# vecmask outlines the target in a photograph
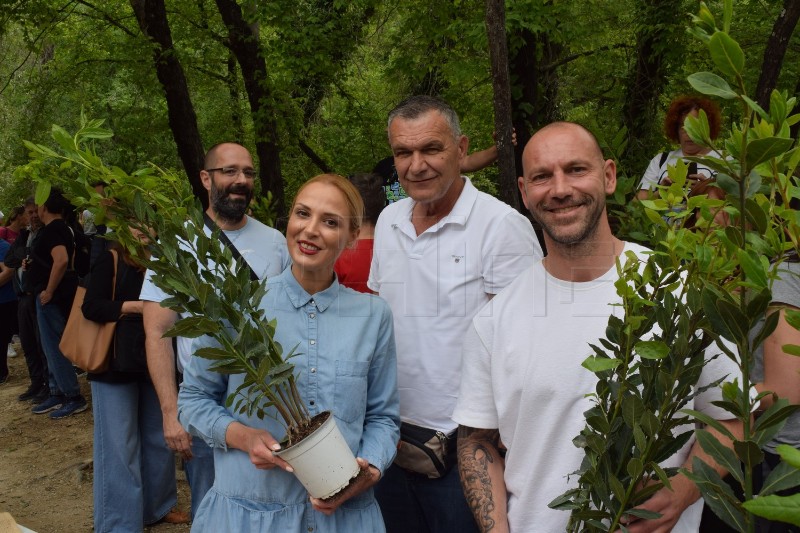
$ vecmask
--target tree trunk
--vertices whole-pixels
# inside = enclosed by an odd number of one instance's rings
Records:
[[[783,61],[791,37],[800,17],[800,0],[784,0],[783,7],[773,26],[772,32],[767,42],[756,92],[756,100],[762,108],[767,109],[769,105],[771,92],[776,87],[778,78],[781,71]]]
[[[241,69],[254,123],[259,172],[263,192],[271,191],[274,199],[276,212],[280,220],[286,216],[283,179],[281,174],[280,155],[277,133],[277,126],[274,114],[274,103],[270,89],[266,63],[260,52],[258,37],[252,26],[245,21],[241,7],[235,0],[216,0],[216,4],[228,31],[228,46],[233,53]]]
[[[511,141],[512,129],[511,99],[510,80],[508,64],[508,52],[505,27],[505,5],[504,0],[486,0],[486,21],[491,63],[492,81],[494,92],[494,106],[496,139],[498,151],[497,163],[500,171],[499,184],[499,198],[516,209],[520,207],[518,194],[517,179],[514,157],[514,148]]]
[[[518,174],[522,173],[521,157],[525,146],[530,138],[533,131],[560,118],[556,106],[558,83],[557,69],[547,67],[554,64],[563,52],[563,47],[551,41],[548,34],[544,32],[534,34],[528,30],[523,30],[520,35],[523,45],[510,55],[510,70],[512,82],[519,88],[518,97],[512,98],[513,124],[517,138],[517,145],[515,149],[515,158]]]
[[[129,0],[142,33],[153,42],[153,58],[158,79],[164,91],[167,103],[169,124],[181,160],[195,195],[199,198],[205,208],[208,202],[208,195],[200,180],[200,172],[203,167],[204,153],[196,116],[191,100],[185,75],[174,48],[165,8],[164,0]]]
[[[681,41],[675,41],[686,32],[683,28],[683,19],[680,15],[683,11],[681,0],[643,0],[640,4],[638,18],[639,24],[636,34],[636,62],[628,77],[627,91],[623,114],[624,123],[628,131],[628,143],[625,155],[625,168],[637,168],[640,162],[652,158],[651,133],[660,129],[653,121],[658,100],[666,80],[666,71],[667,53],[678,54]]]
[[[800,121],[791,126],[790,130],[792,138],[797,139],[800,132]],[[799,78],[794,89],[794,96],[800,100],[800,80]]]

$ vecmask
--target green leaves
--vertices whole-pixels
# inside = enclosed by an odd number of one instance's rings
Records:
[[[582,366],[594,373],[602,372],[616,368],[621,362],[619,359],[595,357],[591,356],[582,362]]]
[[[41,205],[45,203],[48,198],[50,194],[52,185],[49,181],[39,181],[36,186],[35,196],[35,201],[37,205]]]
[[[663,341],[641,341],[636,343],[634,350],[641,358],[656,360],[666,358],[670,349]]]
[[[800,470],[800,450],[788,445],[782,444],[777,447],[776,450],[781,457],[783,461],[795,468]]]
[[[753,500],[745,502],[742,507],[754,514],[775,521],[784,522],[800,526],[800,493],[795,495],[784,497],[772,495],[757,498]]]
[[[716,67],[725,75],[731,77],[735,77],[742,74],[744,67],[744,55],[739,44],[726,33],[718,31],[712,35],[708,44],[712,59]]]
[[[774,137],[768,137],[750,141],[747,146],[747,167],[752,168],[761,163],[781,155],[790,149],[794,143],[794,140],[790,138]]]
[[[621,302],[618,307],[621,312],[609,317],[604,339],[591,346],[595,353],[581,364],[597,375],[597,383],[592,399],[594,406],[585,413],[586,427],[573,441],[586,455],[581,467],[578,491],[567,494],[558,501],[559,507],[572,510],[571,531],[617,529],[622,516],[628,514],[652,518],[651,514],[633,509],[664,485],[669,485],[669,476],[676,472],[662,470],[658,464],[684,446],[693,433],[682,430],[688,419],[677,411],[692,399],[704,356],[706,343],[692,324],[691,319],[701,308],[700,297],[685,302],[673,293],[681,288],[681,277],[664,255],[654,254],[644,259],[622,256],[617,267],[621,277],[614,285]],[[665,404],[665,398],[674,398],[674,404]]]
[[[745,531],[745,516],[738,506],[738,502],[732,490],[716,471],[701,460],[695,456],[692,465],[692,471],[682,471],[685,475],[695,483],[703,496],[704,501],[713,511],[719,517],[728,525],[738,531]]]
[[[765,481],[759,494],[760,497],[765,496],[800,485],[800,466],[794,466],[786,462],[780,462],[770,473]],[[800,451],[793,449],[796,453],[800,453]]]
[[[725,99],[732,99],[737,97],[737,93],[732,90],[729,85],[724,79],[717,75],[709,72],[700,72],[690,75],[687,79],[689,83],[694,89],[703,94],[719,97]]]
[[[710,433],[706,430],[701,429],[695,432],[697,439],[703,450],[711,456],[718,464],[724,468],[740,483],[743,481],[743,474],[739,458],[731,449],[723,445]]]
[[[84,119],[82,128],[72,135],[59,126],[52,127],[52,135],[58,147],[56,151],[28,143],[37,164],[54,156],[62,161],[59,172],[37,179],[37,199],[41,202],[47,197],[53,184],[60,186],[77,208],[95,210],[113,231],[116,239],[152,271],[152,281],[171,296],[162,304],[184,316],[165,335],[200,339],[196,356],[211,360],[210,369],[219,373],[243,375],[243,383],[225,402],[238,412],[280,418],[289,432],[309,419],[308,411],[296,388],[293,365],[285,360],[282,348],[273,338],[276,325],[274,320],[267,321],[260,306],[266,292],[265,281],[251,282],[248,271],[238,266],[229,249],[220,242],[218,232],[208,236],[203,229],[202,208],[194,197],[187,181],[181,177],[163,171],[147,168],[128,174],[120,168],[107,168],[87,145],[98,139],[108,139],[112,134],[102,128],[102,121]],[[153,258],[147,257],[140,242],[131,232],[131,227],[144,234],[151,233],[160,237],[147,244]],[[95,193],[92,181],[105,181],[108,198]],[[296,355],[293,350],[285,358]]]

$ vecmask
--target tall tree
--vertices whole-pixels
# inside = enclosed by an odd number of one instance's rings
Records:
[[[129,0],[142,33],[153,42],[153,58],[157,76],[163,88],[167,103],[170,127],[182,162],[195,194],[205,206],[208,199],[200,179],[200,171],[203,167],[204,151],[197,122],[197,118],[191,100],[185,75],[174,46],[163,0]]]
[[[527,29],[522,29],[516,36],[518,40],[517,45],[510,54],[509,60],[512,83],[515,89],[512,93],[513,125],[517,136],[517,146],[515,152],[517,168],[521,169],[521,157],[524,147],[530,138],[532,131],[559,118],[557,106],[558,73],[556,63],[563,50],[563,46],[553,41],[547,31],[535,33]]]
[[[784,0],[783,7],[774,24],[764,52],[761,70],[756,91],[756,100],[765,110],[769,105],[771,92],[776,86],[790,39],[800,18],[800,0]]]
[[[653,118],[658,100],[666,81],[668,72],[668,62],[670,54],[679,54],[687,20],[684,12],[682,0],[640,0],[638,4],[636,39],[636,58],[627,80],[627,89],[623,111],[623,119],[628,131],[628,148],[625,155],[626,162],[638,162],[648,159],[651,155],[652,148],[648,142],[653,128]]]
[[[516,209],[520,208],[517,184],[517,175],[514,157],[514,148],[511,141],[512,129],[511,94],[507,40],[505,28],[505,0],[486,0],[486,23],[491,61],[492,83],[494,90],[494,102],[495,128],[497,139],[498,154],[497,163],[500,170],[498,188],[499,198]]]
[[[283,178],[281,172],[280,148],[278,142],[277,125],[275,117],[275,103],[271,91],[266,62],[261,53],[257,31],[257,27],[246,21],[240,5],[234,0],[216,0],[216,4],[228,32],[228,40],[227,44],[234,55],[240,67],[252,114],[256,140],[255,140],[262,191],[272,193],[278,218],[282,218],[286,213]]]

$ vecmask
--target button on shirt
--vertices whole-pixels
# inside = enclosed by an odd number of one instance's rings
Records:
[[[287,353],[293,349],[296,354],[293,358],[298,389],[311,415],[332,409],[342,434],[353,452],[383,472],[393,459],[399,437],[399,404],[396,385],[396,357],[391,313],[385,302],[377,297],[356,292],[334,281],[330,287],[312,297],[297,283],[289,268],[268,282],[268,291],[261,305],[268,320],[277,319],[275,339]],[[253,526],[252,531],[296,531],[311,528],[321,533],[337,531],[384,531],[383,522],[371,489],[345,503],[333,516],[326,516],[311,509],[306,490],[294,476],[279,469],[257,470],[245,452],[226,448],[225,437],[229,424],[237,420],[248,426],[265,429],[280,441],[286,433],[280,423],[268,416],[263,420],[230,411],[223,407],[225,398],[244,381],[241,375],[224,376],[209,369],[210,361],[194,358],[186,370],[179,398],[179,418],[182,424],[214,448],[216,474],[213,488],[204,499],[194,523],[202,531],[243,531],[242,524]],[[195,347],[213,345],[208,338],[195,341]],[[246,506],[239,504],[240,498],[249,500]],[[277,416],[273,408],[270,416]]]
[[[368,285],[390,304],[397,334],[398,376],[402,420],[449,433],[457,426],[451,419],[460,381],[462,339],[473,316],[498,292],[543,254],[529,221],[508,205],[477,190],[465,176],[465,187],[449,215],[418,236],[411,220],[414,201],[408,198],[387,206],[381,214],[375,229],[374,252]]]

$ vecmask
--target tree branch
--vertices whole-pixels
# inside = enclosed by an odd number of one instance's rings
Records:
[[[570,62],[580,58],[590,56],[597,53],[614,49],[629,48],[633,48],[628,43],[618,43],[616,44],[603,46],[596,49],[577,53],[566,56],[560,60],[551,64],[542,66],[539,70],[542,74],[550,71]]]
[[[84,0],[75,0],[76,3],[87,7],[95,11],[101,15],[101,19],[104,20],[113,26],[119,29],[124,33],[131,37],[138,38],[138,34],[124,25],[107,13],[98,7]]]
[[[330,167],[304,140],[300,139],[298,141],[298,146],[309,159],[324,173],[330,173],[331,171]]]

